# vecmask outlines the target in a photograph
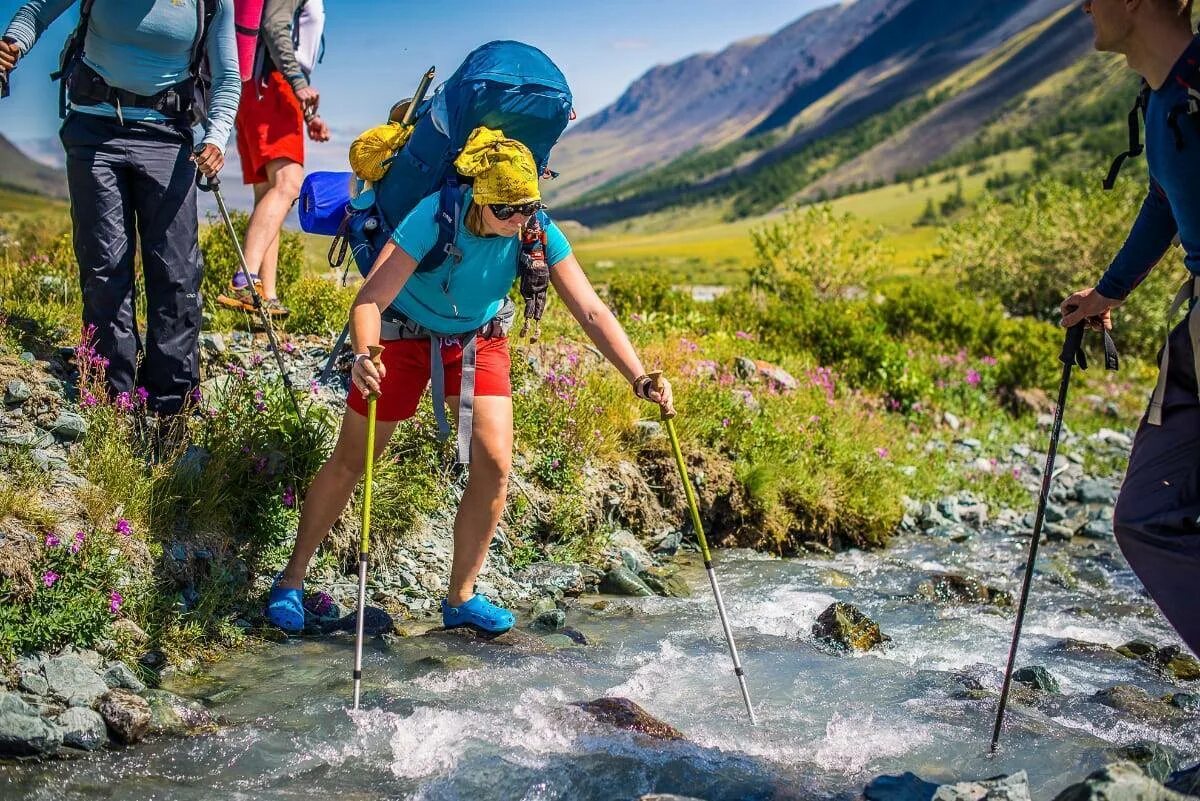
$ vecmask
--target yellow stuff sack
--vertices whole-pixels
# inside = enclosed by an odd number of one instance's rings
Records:
[[[363,180],[376,181],[382,178],[387,170],[384,162],[406,143],[412,132],[412,127],[396,122],[391,122],[368,129],[352,142],[349,153],[349,159],[351,167],[356,176]]]

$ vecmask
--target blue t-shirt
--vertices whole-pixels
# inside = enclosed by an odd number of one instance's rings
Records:
[[[460,263],[449,257],[436,270],[412,274],[391,306],[406,317],[433,331],[445,334],[462,334],[479,328],[498,313],[517,275],[519,237],[478,237],[471,233],[460,218],[456,244],[464,254]],[[396,228],[392,237],[395,244],[416,261],[420,261],[436,243],[438,231],[435,218],[439,205],[439,193],[423,199]],[[561,231],[543,212],[542,221],[547,237],[546,262],[552,267],[571,254],[571,246]],[[470,206],[471,189],[464,193],[462,217]]]
[[[1150,93],[1145,116],[1145,149],[1150,178],[1149,191],[1126,242],[1096,287],[1098,292],[1108,298],[1123,299],[1138,285],[1161,259],[1177,234],[1185,251],[1184,260],[1189,272],[1200,277],[1200,126],[1195,118],[1181,112],[1172,120],[1172,112],[1187,107],[1190,88],[1200,92],[1200,85],[1189,86],[1200,74],[1200,37],[1196,37],[1179,59],[1162,87]]]

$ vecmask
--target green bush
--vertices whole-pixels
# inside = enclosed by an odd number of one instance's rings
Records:
[[[675,290],[667,279],[660,273],[653,270],[628,270],[613,273],[604,289],[607,302],[618,316],[624,318],[634,314],[647,317],[653,314],[674,314],[693,303],[685,293]]]
[[[972,214],[944,231],[939,246],[944,255],[943,262],[969,292],[998,299],[1012,314],[1057,320],[1059,304],[1073,291],[1095,285],[1125,239],[1146,190],[1130,181],[1119,182],[1116,191],[1106,192],[1096,186],[1073,186],[1045,179],[1026,188],[1010,203],[986,195]],[[1182,279],[1178,256],[1173,251],[1115,314],[1116,337],[1122,349],[1139,356],[1152,356],[1165,337],[1164,313],[1176,287]]]
[[[342,287],[328,280],[316,277],[303,277],[290,286],[286,301],[292,312],[285,323],[288,331],[294,334],[309,334],[325,336],[336,336],[347,322],[356,291],[355,287]]]
[[[756,259],[750,274],[750,287],[763,292],[788,296],[794,291],[815,293],[818,297],[827,298],[842,295],[852,288],[870,287],[882,273],[889,254],[881,244],[882,235],[879,231],[868,232],[849,214],[837,215],[828,203],[789,210],[777,223],[768,224],[750,231]]]

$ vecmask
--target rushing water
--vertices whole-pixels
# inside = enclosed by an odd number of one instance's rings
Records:
[[[1136,661],[1054,648],[1065,637],[1115,646],[1134,638],[1176,643],[1110,542],[1100,553],[1053,544],[1043,549],[1045,564],[1070,562],[1072,571],[1038,573],[1018,665],[1044,665],[1061,682],[1063,696],[1045,705],[1011,705],[1001,754],[986,758],[996,700],[964,697],[964,676],[998,690],[1013,618],[982,607],[942,607],[911,596],[918,580],[933,570],[972,571],[1016,593],[1026,540],[978,536],[964,545],[927,537],[907,538],[882,554],[850,552],[831,559],[779,560],[744,552],[719,554],[718,569],[761,723],[749,728],[703,572],[691,568],[694,599],[614,599],[601,611],[582,598],[567,618],[592,644],[539,655],[439,636],[375,642],[365,660],[365,712],[347,712],[353,640],[295,641],[225,661],[204,681],[174,686],[175,691],[206,698],[227,723],[218,733],[180,740],[158,739],[124,751],[76,760],[0,768],[0,798],[9,799],[498,799],[608,801],[658,792],[716,799],[852,799],[877,774],[910,771],[935,781],[976,779],[1026,769],[1036,798],[1048,798],[1103,763],[1105,748],[1149,739],[1164,744],[1187,766],[1200,757],[1200,722],[1195,715],[1167,726],[1142,723],[1089,699],[1095,691],[1120,683],[1135,683],[1155,696],[1183,690]],[[815,647],[810,626],[833,600],[852,601],[894,639],[884,651],[838,656]],[[607,728],[571,705],[606,695],[628,697],[685,733],[689,741],[663,743]]]

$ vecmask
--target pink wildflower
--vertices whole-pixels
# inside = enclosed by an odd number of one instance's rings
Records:
[[[109,600],[109,609],[112,614],[117,614],[121,607],[124,599],[120,593],[114,590],[110,593]]]
[[[46,571],[42,576],[42,580],[45,587],[48,588],[52,587],[61,577],[60,575],[53,571]]]

